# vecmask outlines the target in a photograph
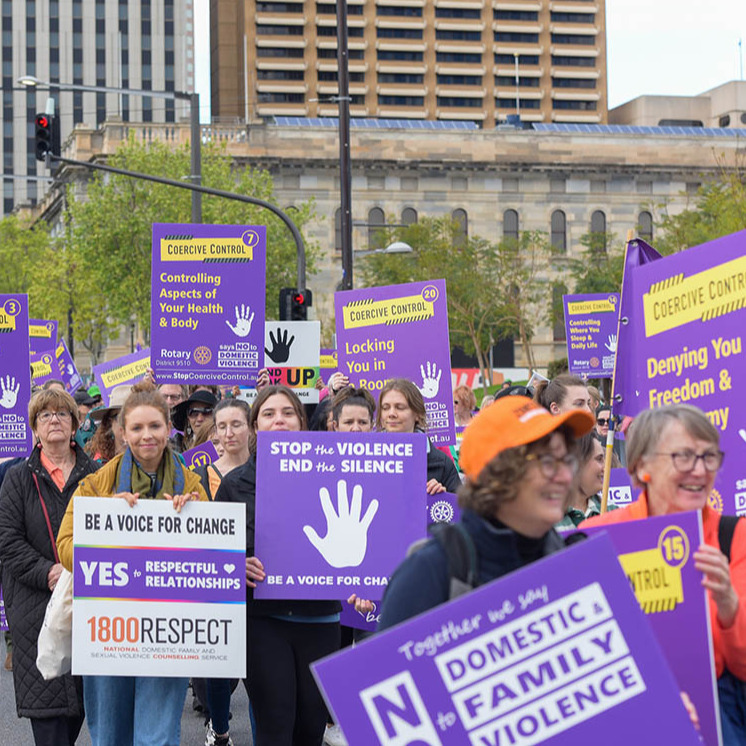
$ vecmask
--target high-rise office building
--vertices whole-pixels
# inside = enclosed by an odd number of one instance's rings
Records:
[[[144,96],[68,91],[59,89],[23,88],[17,80],[24,76],[32,76],[46,83],[71,84],[159,91],[191,91],[194,87],[194,17],[193,0],[0,0],[2,39],[2,103],[3,213],[7,214],[17,205],[34,202],[47,190],[43,178],[49,175],[44,165],[35,160],[34,133],[34,114],[44,110],[49,95],[55,98],[60,115],[62,142],[77,124],[95,126],[112,117],[135,122],[170,122],[188,115],[188,104]]]
[[[605,0],[347,0],[351,116],[478,121],[489,129],[517,112],[525,122],[607,122]],[[336,2],[320,0],[211,0],[212,113],[222,118],[254,119],[272,115],[337,116],[337,104],[329,99],[337,93],[337,39]]]

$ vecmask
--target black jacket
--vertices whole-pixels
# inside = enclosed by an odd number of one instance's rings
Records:
[[[46,506],[53,534],[57,534],[68,503],[82,478],[96,469],[94,462],[76,445],[76,463],[62,492],[58,489],[41,463],[39,448],[35,448],[30,458],[9,471],[0,489],[0,553],[3,593],[13,645],[13,673],[18,717],[42,718],[60,716],[76,716],[82,713],[82,683],[80,678],[67,675],[45,682],[36,667],[37,643],[47,604],[51,596],[47,583],[48,572],[55,562],[51,539],[33,476],[37,478],[40,492]]]
[[[450,594],[450,577],[446,553],[438,541],[431,540],[405,560],[394,573],[384,595],[378,630],[383,630],[448,601]],[[500,528],[469,510],[464,510],[461,515],[461,523],[472,538],[477,556],[477,584],[482,585],[520,568],[534,560],[560,550],[565,546],[564,540],[553,530],[549,531],[541,541],[528,540],[506,527]],[[527,543],[534,554],[528,557],[525,551]]]
[[[255,530],[256,476],[256,458],[253,454],[244,465],[234,469],[222,479],[215,501],[242,503],[246,504],[246,535],[247,557],[254,556]],[[300,615],[307,616],[324,616],[339,612],[342,605],[337,601],[253,600],[253,589],[247,587],[247,609],[250,616]]]
[[[449,493],[456,493],[461,483],[461,481],[454,463],[445,453],[439,450],[429,441],[427,456],[427,481],[434,478],[444,486]]]

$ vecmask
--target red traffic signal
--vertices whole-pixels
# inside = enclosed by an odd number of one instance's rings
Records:
[[[280,289],[280,320],[307,320],[308,308],[312,307],[312,293],[310,289],[285,288]]]
[[[38,113],[35,118],[35,145],[36,159],[40,161],[45,161],[47,156],[52,150],[53,133],[52,132],[52,117],[44,113]]]

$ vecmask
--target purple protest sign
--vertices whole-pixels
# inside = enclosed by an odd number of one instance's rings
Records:
[[[619,293],[608,293],[604,294],[563,295],[564,314],[567,342],[569,373],[589,378],[611,378],[614,370],[614,359],[617,343],[617,334],[619,299]]]
[[[402,377],[413,381],[423,394],[427,416],[428,434],[435,445],[455,445],[453,402],[451,378],[446,287],[444,279],[408,284],[352,290],[335,294],[336,326],[339,368],[351,381],[375,394],[392,378]]]
[[[69,352],[64,339],[61,339],[55,351],[56,364],[57,368],[57,375],[65,384],[66,389],[68,393],[72,394],[80,388],[83,384],[73,359]]]
[[[41,351],[56,348],[58,333],[58,324],[57,320],[29,319],[29,336],[30,352],[32,355]]]
[[[427,495],[427,523],[452,523],[457,522],[460,518],[460,512],[457,495],[453,493],[444,492],[431,495]]]
[[[254,384],[263,359],[265,304],[266,228],[261,226],[200,225],[196,224],[153,224],[151,341],[153,366],[158,383]]]
[[[375,636],[361,644],[311,665],[331,709],[350,743],[360,746],[423,744],[430,746],[532,746],[539,743],[560,746],[588,744],[672,743],[693,746],[701,743],[681,702],[678,686],[631,592],[608,537],[600,536],[548,557]]]
[[[28,422],[27,406],[31,396],[31,387],[29,341],[28,296],[24,294],[1,294],[0,299],[0,366],[0,458],[27,457],[32,446],[32,434]]]
[[[255,598],[294,599],[341,599],[355,593],[367,599],[380,600],[390,575],[405,555],[412,542],[425,536],[426,437],[422,434],[377,434],[305,432],[297,433],[258,433],[255,554],[263,562],[267,578],[254,592]]]
[[[109,406],[109,397],[112,389],[120,385],[133,385],[142,379],[147,373],[151,366],[150,347],[94,366],[92,370],[96,382],[100,389],[104,406]]]
[[[114,666],[119,675],[149,675],[174,676],[245,677],[245,506],[222,503],[188,502],[178,515],[166,500],[141,500],[131,509],[124,499],[91,497],[74,497],[73,604],[73,674],[109,674]]]
[[[34,386],[41,386],[48,380],[56,377],[56,361],[54,349],[51,349],[30,355],[31,378]]]
[[[644,409],[679,403],[690,404],[701,408],[721,434],[721,448],[727,455],[709,499],[711,507],[728,514],[746,515],[746,398],[735,394],[737,382],[746,377],[746,357],[743,353],[743,330],[746,323],[746,230],[631,269],[632,291],[629,300],[627,333],[622,342],[628,346],[619,348],[619,356],[627,360],[631,370],[619,373],[622,398],[619,411],[632,417]],[[625,288],[623,302],[628,300]]]
[[[209,465],[218,459],[218,454],[214,445],[210,440],[201,445],[185,451],[181,454],[188,469],[194,470],[196,467]]]
[[[720,746],[716,674],[712,652],[712,641],[707,594],[702,585],[702,573],[695,568],[693,554],[703,542],[701,513],[696,511],[589,528],[582,526],[581,530],[589,535],[607,532],[618,554],[618,558],[675,677],[681,690],[687,693],[696,708],[706,746]]]
[[[641,492],[639,488],[633,486],[629,475],[626,469],[622,468],[611,468],[608,501],[608,503],[620,507],[624,507],[635,501]]]
[[[346,599],[342,601],[342,611],[340,615],[340,623],[345,626],[364,631],[375,633],[380,616],[381,610],[381,601],[371,601],[373,607],[373,611],[365,613],[356,611],[353,605],[347,603]]]

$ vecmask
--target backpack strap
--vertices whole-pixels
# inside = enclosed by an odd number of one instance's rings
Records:
[[[473,540],[461,523],[452,524],[442,523],[431,526],[429,530],[434,539],[440,544],[447,557],[449,577],[449,599],[453,599],[470,591],[477,586],[477,555]]]
[[[725,555],[729,562],[731,558],[731,550],[734,534],[740,517],[728,515],[721,515],[718,528],[718,538],[721,552]]]

